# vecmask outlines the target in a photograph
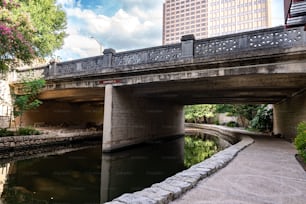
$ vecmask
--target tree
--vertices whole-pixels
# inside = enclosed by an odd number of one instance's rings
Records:
[[[42,103],[43,102],[37,99],[38,95],[43,87],[45,86],[45,80],[41,79],[33,79],[31,80],[24,80],[22,84],[21,85],[21,90],[22,94],[18,95],[14,95],[14,101],[13,105],[14,111],[14,116],[16,117],[20,117],[20,127],[22,124],[22,117],[25,111],[26,111],[38,108]]]
[[[269,107],[269,106],[265,104],[266,105],[261,105],[257,110],[256,114],[252,120],[251,121],[251,128],[262,131],[266,131],[271,132],[273,129],[273,109]]]
[[[185,112],[185,120],[189,122],[192,122],[197,123],[202,122],[207,123],[207,118],[213,117],[215,113],[216,107],[216,105],[204,104],[200,105],[187,105],[184,110]]]
[[[25,12],[30,14],[30,18],[36,31],[33,40],[34,45],[37,50],[37,55],[40,57],[44,57],[50,55],[54,50],[59,49],[63,45],[63,41],[66,36],[67,35],[65,31],[66,27],[66,15],[64,11],[63,11],[61,7],[56,5],[56,0],[18,0],[22,3],[20,9]]]
[[[257,111],[260,107],[260,105],[241,104],[219,104],[221,105],[217,105],[216,111],[219,113],[227,113],[231,116],[237,116],[243,124],[242,124],[244,127],[248,125],[244,123],[246,118],[249,121],[251,121],[254,117],[256,115]]]
[[[20,5],[13,1],[0,0],[0,70],[7,70],[9,66],[14,62],[20,60],[28,64],[36,55],[35,48],[33,44],[34,32],[35,30],[30,20],[29,16],[25,13],[20,11]]]
[[[18,62],[30,63],[32,59],[41,58],[50,55],[54,50],[58,49],[62,46],[64,38],[66,34],[64,30],[66,26],[66,16],[59,6],[56,6],[55,0],[0,0],[0,70],[6,70],[15,63]]]

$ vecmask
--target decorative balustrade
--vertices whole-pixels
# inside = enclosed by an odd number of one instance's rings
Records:
[[[184,63],[184,61],[178,61],[187,58],[199,58],[208,59],[214,56],[214,59],[219,56],[223,57],[235,55],[239,56],[239,53],[247,53],[266,50],[269,51],[275,49],[285,49],[293,47],[306,46],[306,41],[305,32],[303,27],[299,27],[288,29],[284,29],[282,26],[273,28],[253,31],[199,40],[194,40],[191,38],[186,38],[182,39],[182,43],[125,52],[117,53],[111,49],[107,49],[104,51],[104,55],[100,56],[77,60],[60,63],[55,63],[45,67],[31,69],[36,75],[40,75],[48,79],[60,78],[64,77],[90,75],[88,74],[110,73],[115,72],[123,68],[129,68],[133,69],[138,67],[142,68],[154,64],[158,63],[179,62]],[[20,75],[24,75],[28,71],[18,71],[18,77],[20,80]]]
[[[113,57],[112,64],[113,67],[124,66],[142,64],[171,61],[179,59],[181,56],[181,48],[180,44],[175,44],[177,45],[159,47],[146,49],[137,51],[127,52],[123,53],[119,53]]]
[[[208,57],[212,55],[225,55],[231,53],[236,53],[248,51],[252,51],[261,49],[286,48],[303,45],[305,40],[305,31],[300,28],[294,28],[286,30],[280,27],[277,29],[270,29],[258,31],[250,32],[240,35],[237,34],[233,35],[225,36],[223,39],[219,37],[217,38],[200,40],[195,42],[195,57]]]

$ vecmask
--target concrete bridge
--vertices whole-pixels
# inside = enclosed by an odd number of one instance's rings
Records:
[[[183,106],[187,104],[250,103],[259,103],[274,104],[274,133],[279,133],[290,139],[294,137],[297,123],[306,119],[306,35],[303,27],[285,29],[281,27],[265,29],[199,40],[195,40],[192,36],[184,36],[181,43],[132,51],[117,53],[112,49],[105,49],[104,55],[95,57],[59,63],[55,63],[45,66],[16,72],[16,78],[31,74],[44,77],[47,81],[47,85],[40,98],[46,102],[37,110],[27,113],[26,120],[28,124],[41,123],[69,123],[79,125],[84,125],[89,122],[103,123],[103,151],[109,151],[148,140],[171,135],[184,134]]]

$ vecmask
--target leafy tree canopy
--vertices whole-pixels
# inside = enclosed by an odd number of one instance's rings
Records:
[[[202,120],[206,121],[204,120],[207,118],[214,117],[216,108],[216,105],[206,104],[203,104],[199,105],[187,105],[184,110],[185,112],[185,117],[186,121],[191,122],[199,122]]]
[[[240,104],[218,104],[217,107],[216,111],[219,113],[224,113],[226,112],[233,116],[244,117],[249,120],[252,120],[256,113],[258,109],[261,105]]]
[[[0,0],[0,70],[6,70],[14,63],[19,62],[30,63],[33,59],[50,55],[54,50],[58,49],[62,46],[64,38],[66,34],[64,30],[66,26],[66,16],[63,10],[55,4],[56,0]]]

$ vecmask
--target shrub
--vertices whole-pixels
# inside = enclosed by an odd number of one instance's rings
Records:
[[[14,132],[12,131],[10,131],[5,128],[0,128],[0,137],[11,136],[15,135],[14,134]]]
[[[299,154],[301,155],[305,162],[306,162],[306,122],[302,122],[298,124],[297,131],[297,135],[295,139],[294,143]]]
[[[226,126],[229,127],[239,127],[239,124],[238,123],[234,121],[231,121],[227,123]]]
[[[27,127],[23,128],[19,128],[16,133],[18,135],[39,135],[40,133],[39,131],[31,127]]]
[[[261,105],[258,109],[254,118],[252,119],[251,124],[251,128],[261,131],[265,131],[270,132],[273,130],[273,109],[268,107],[268,105]]]

